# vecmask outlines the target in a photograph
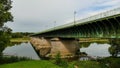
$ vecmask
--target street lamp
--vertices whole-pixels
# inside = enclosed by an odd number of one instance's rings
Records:
[[[55,31],[56,22],[55,20],[54,23],[54,29]]]
[[[75,10],[74,13],[74,27],[76,23],[75,18],[77,12]]]

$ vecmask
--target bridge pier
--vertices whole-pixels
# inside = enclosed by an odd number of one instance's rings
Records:
[[[36,49],[38,53],[39,51],[39,55],[43,57],[54,58],[56,54],[57,55],[59,52],[61,56],[61,58],[72,58],[78,56],[76,55],[77,51],[79,51],[78,41],[74,39],[67,39],[63,38],[65,39],[61,38],[53,38],[49,39],[45,38],[31,38],[31,43],[33,46],[34,48],[35,46],[35,51]]]
[[[63,58],[70,58],[75,57],[78,50],[79,50],[78,41],[74,39],[67,39],[63,38],[65,39],[59,38],[55,38],[51,39],[51,47],[52,45],[51,52],[50,53],[51,57],[55,57],[56,54],[60,53],[62,59]]]
[[[50,50],[51,50],[51,46],[50,39],[46,39],[42,37],[40,39],[39,37],[35,38],[32,37],[30,41],[32,45],[38,54],[39,56],[44,57],[48,54],[49,54]]]

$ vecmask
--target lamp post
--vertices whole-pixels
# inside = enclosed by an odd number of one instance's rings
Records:
[[[76,13],[76,12],[75,10],[74,13],[74,27],[76,23],[75,19]]]
[[[54,29],[55,31],[56,22],[55,20],[54,23]]]

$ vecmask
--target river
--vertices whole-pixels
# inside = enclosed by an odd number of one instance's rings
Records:
[[[40,60],[39,56],[38,56],[30,43],[30,42],[27,43],[13,44],[13,46],[9,46],[4,49],[3,53],[4,55],[8,55],[11,56],[12,55],[22,57],[26,57],[37,60]],[[80,44],[80,52],[85,52],[88,56],[97,57],[95,56],[99,57],[97,56],[102,57],[106,57],[110,56],[108,49],[110,46],[111,45],[104,43],[105,44],[91,43],[87,44],[89,43],[83,43],[85,44]]]
[[[15,56],[22,57],[27,57],[32,59],[39,60],[40,59],[38,55],[37,55],[35,51],[31,45],[29,41],[28,43],[25,43],[13,44],[13,46],[9,46],[4,49],[3,54],[6,55],[13,56],[11,55]]]
[[[108,49],[111,45],[104,43],[105,44],[95,43],[91,43],[87,46],[88,45],[83,46],[85,45],[81,46],[80,51],[80,52],[84,52],[87,53],[88,56],[97,57],[106,57],[110,56],[110,54],[108,50]],[[86,46],[88,47],[85,47]]]

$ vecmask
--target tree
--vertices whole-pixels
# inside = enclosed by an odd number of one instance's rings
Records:
[[[120,51],[120,41],[119,43],[120,39],[118,38],[119,39],[115,38],[117,39],[111,39],[110,42],[111,46],[109,48],[109,52],[112,56],[113,57],[117,57],[119,55]]]
[[[10,36],[8,35],[11,33],[11,29],[7,27],[6,27],[3,25],[9,21],[13,21],[13,17],[10,11],[9,13],[9,10],[13,7],[11,5],[12,1],[10,0],[0,0],[0,54],[1,56],[2,52],[7,44],[9,43]]]

